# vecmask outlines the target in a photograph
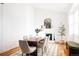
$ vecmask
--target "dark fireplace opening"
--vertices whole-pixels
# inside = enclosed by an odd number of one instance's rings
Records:
[[[50,40],[52,40],[52,34],[49,33],[45,35],[48,37],[49,37]]]

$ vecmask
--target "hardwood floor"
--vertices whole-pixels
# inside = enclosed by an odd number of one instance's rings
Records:
[[[58,44],[58,47],[57,52],[58,56],[68,56],[69,54],[68,50],[66,49],[64,44]],[[0,53],[0,56],[9,56],[15,53],[20,50],[20,47],[16,47],[14,48],[2,53]]]
[[[58,47],[58,51],[57,49],[58,56],[68,56],[69,54],[69,52],[66,48],[64,44],[59,44]]]
[[[9,56],[14,53],[18,51],[19,50],[21,49],[18,47],[14,47],[16,48],[13,48],[5,52],[1,53],[0,52],[0,56]]]

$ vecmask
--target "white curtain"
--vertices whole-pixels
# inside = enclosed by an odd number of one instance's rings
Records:
[[[71,38],[68,38],[74,41],[77,41],[78,43],[79,39],[78,41],[79,35],[79,10],[78,9],[73,12],[69,14],[69,37]]]

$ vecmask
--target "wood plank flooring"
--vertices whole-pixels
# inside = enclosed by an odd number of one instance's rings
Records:
[[[67,50],[65,45],[63,44],[58,44],[58,51],[57,49],[58,56],[68,56],[69,55],[69,51]]]
[[[13,48],[5,52],[1,53],[0,52],[0,56],[9,56],[14,53],[18,51],[19,50],[21,49],[18,47],[14,47],[16,48]]]
[[[69,54],[68,50],[64,47],[66,46],[62,44],[58,44],[58,47],[57,52],[58,56],[68,56]],[[20,47],[16,47],[14,48],[2,53],[0,53],[0,56],[9,56],[15,53],[20,50]]]

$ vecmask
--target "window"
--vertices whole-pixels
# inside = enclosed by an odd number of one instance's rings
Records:
[[[69,17],[69,36],[71,36],[73,40],[78,39],[79,33],[79,26],[78,22],[79,24],[78,17],[78,10],[74,11],[76,12],[70,14]]]

